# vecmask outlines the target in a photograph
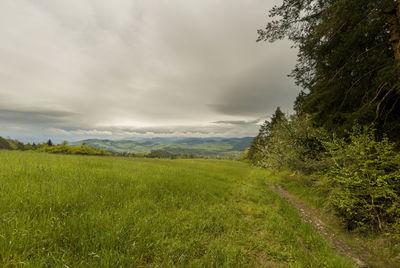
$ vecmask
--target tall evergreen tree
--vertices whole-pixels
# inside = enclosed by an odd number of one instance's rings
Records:
[[[362,124],[369,124],[374,123],[378,129],[387,134],[393,139],[400,141],[400,74],[400,0],[283,0],[282,5],[274,7],[270,12],[270,17],[278,18],[267,24],[266,28],[259,31],[259,41],[273,41],[287,37],[299,49],[298,62],[292,73],[295,78],[297,84],[303,87],[303,91],[296,100],[295,108],[298,113],[306,113],[311,115],[315,125],[323,126],[329,130],[341,134],[352,126],[355,120]]]
[[[266,144],[271,134],[271,132],[273,128],[278,122],[282,120],[286,120],[285,114],[281,111],[280,107],[277,107],[275,113],[271,116],[270,120],[266,120],[260,127],[258,135],[253,139],[250,145],[247,158],[248,157],[252,162],[256,163],[259,159],[257,158],[259,158],[258,154],[260,150],[260,147],[264,147]]]

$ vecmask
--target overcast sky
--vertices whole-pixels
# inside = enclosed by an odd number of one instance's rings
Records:
[[[293,80],[287,77],[295,63],[296,53],[287,40],[271,44],[257,41],[257,29],[264,27],[268,19],[267,12],[274,4],[280,4],[280,0],[80,0],[0,0],[0,136],[8,136],[25,140],[37,140],[49,138],[56,140],[73,140],[96,137],[116,139],[139,136],[217,136],[234,137],[251,136],[257,133],[259,121],[265,119],[279,106],[286,112],[290,112],[299,89],[294,86]]]

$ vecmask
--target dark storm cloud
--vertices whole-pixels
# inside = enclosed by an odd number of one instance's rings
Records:
[[[289,111],[293,104],[293,92],[297,92],[289,79],[285,79],[286,75],[285,67],[277,66],[272,69],[269,62],[265,62],[263,65],[255,66],[232,79],[231,83],[226,86],[230,90],[222,91],[215,103],[208,105],[215,111],[223,114],[234,115],[265,116],[274,112],[275,108],[279,106],[285,111]]]
[[[0,134],[15,135],[23,127],[25,133],[36,135],[51,133],[72,138],[85,135],[108,135],[112,137],[121,137],[126,134],[145,135],[150,133],[164,135],[254,135],[259,127],[251,121],[267,117],[279,106],[285,111],[290,111],[298,90],[286,76],[294,64],[296,53],[286,41],[274,44],[256,43],[256,30],[266,24],[266,11],[280,1],[244,0],[86,0],[78,1],[56,0],[1,0],[0,5]],[[128,127],[127,133],[123,132],[123,127]]]

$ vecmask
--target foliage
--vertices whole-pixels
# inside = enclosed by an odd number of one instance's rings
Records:
[[[296,81],[303,89],[295,103],[296,115],[281,121],[267,131],[267,140],[257,136],[251,147],[254,162],[262,166],[279,170],[285,169],[309,174],[317,171],[324,176],[328,176],[329,200],[338,213],[346,222],[349,228],[389,230],[400,226],[400,220],[397,219],[400,214],[400,161],[394,145],[388,140],[396,142],[398,150],[400,146],[400,54],[398,50],[400,43],[400,0],[282,0],[282,4],[273,8],[269,13],[275,20],[269,22],[264,30],[259,30],[259,40],[269,41],[273,42],[287,37],[299,49],[298,62],[292,74]],[[363,126],[375,125],[376,130],[360,127],[354,127],[354,121]]]
[[[370,229],[392,231],[400,226],[399,214],[400,216],[400,155],[395,152],[393,143],[389,142],[388,138],[377,139],[375,129],[365,127],[355,126],[346,139],[337,137],[331,138],[323,129],[312,126],[310,118],[304,115],[302,116],[292,116],[288,119],[281,119],[268,133],[268,138],[265,143],[260,143],[257,148],[258,159],[254,163],[262,167],[280,171],[285,170],[307,174],[313,174],[317,173],[328,178],[326,187],[330,204],[346,223],[349,229],[365,230]],[[308,187],[314,187],[312,182]],[[260,132],[265,130],[261,127]]]
[[[173,154],[165,150],[160,149],[158,150],[154,150],[150,152],[150,153],[146,155],[146,157],[151,158],[173,158],[174,156]]]
[[[251,163],[250,159],[249,158],[249,149],[251,148],[247,148],[242,154],[240,158],[240,161],[245,162]]]
[[[400,267],[400,261],[399,257],[400,251],[400,236],[399,228],[393,228],[392,232],[379,233],[371,232],[357,232],[353,231],[349,232],[348,228],[343,228],[343,219],[334,214],[328,198],[332,186],[321,182],[328,178],[320,175],[316,176],[303,175],[298,173],[295,174],[287,171],[277,173],[285,190],[312,208],[312,210],[328,228],[329,232],[333,232],[335,239],[339,239],[346,242],[351,248],[356,249],[362,254],[363,261],[365,261],[367,267]]]
[[[296,102],[295,107],[297,112],[311,115],[313,124],[324,127],[330,132],[334,132],[340,135],[344,135],[346,130],[350,130],[355,120],[364,125],[375,123],[379,133],[387,133],[391,140],[400,141],[400,101],[399,64],[395,61],[392,43],[400,41],[392,39],[391,19],[386,13],[388,9],[393,8],[396,0],[283,0],[282,4],[273,8],[270,12],[271,17],[278,18],[267,24],[265,30],[259,30],[259,40],[273,41],[287,37],[294,42],[295,46],[299,49],[298,62],[292,74],[296,81],[303,89]]]
[[[310,117],[304,116],[292,116],[287,120],[285,116],[281,118],[273,124],[269,124],[267,135],[264,135],[266,127],[261,127],[259,137],[264,136],[263,142],[258,142],[255,155],[258,156],[253,159],[253,163],[260,166],[277,170],[282,170],[286,169],[294,171],[300,171],[308,174],[322,169],[327,166],[323,164],[325,150],[321,142],[327,138],[326,132],[320,128],[314,128],[311,124]]]
[[[0,149],[13,150],[26,150],[25,145],[21,142],[17,140],[7,139],[0,137]]]
[[[12,150],[12,147],[9,141],[10,140],[5,139],[1,137],[0,138],[0,149],[3,149]]]
[[[280,109],[278,106],[274,114],[272,115],[270,120],[266,120],[260,127],[259,133],[258,134],[252,141],[249,148],[246,156],[251,162],[256,163],[257,163],[263,159],[263,156],[260,149],[261,148],[266,146],[271,136],[271,133],[275,126],[282,120],[286,120],[286,118],[284,114]]]
[[[7,139],[0,137],[0,149],[13,150],[22,150],[20,151],[28,150],[51,153],[60,154],[87,155],[109,156],[128,157],[162,158],[177,159],[185,159],[204,158],[203,156],[195,155],[191,153],[173,153],[163,149],[153,150],[149,153],[143,153],[121,152],[112,152],[97,148],[94,146],[89,145],[85,142],[83,142],[78,146],[69,145],[67,141],[62,142],[61,144],[55,145],[52,143],[50,139],[46,142],[41,144],[36,145],[35,143],[31,144],[29,143],[25,144],[17,140]]]
[[[52,145],[50,146],[46,144],[40,147],[37,151],[41,152],[45,152],[59,154],[67,154],[86,155],[94,155],[109,156],[112,154],[111,153],[104,150],[102,150],[89,146],[70,146],[64,143],[63,144],[57,145]]]
[[[327,149],[333,163],[329,173],[330,177],[329,184],[332,190],[330,194],[330,201],[337,211],[345,220],[349,228],[353,229],[355,228],[368,229],[372,227],[380,230],[389,229],[389,227],[400,223],[400,160],[399,155],[394,152],[394,145],[385,137],[379,142],[375,137],[375,129],[362,128],[356,125],[350,135],[348,143],[343,139],[335,138],[330,142],[325,143]]]
[[[176,154],[170,152],[162,149],[158,149],[160,150],[153,150],[149,153],[143,155],[143,157],[150,158],[156,158],[175,159],[187,159],[202,158],[202,156],[198,156],[191,154],[186,154],[182,153]]]

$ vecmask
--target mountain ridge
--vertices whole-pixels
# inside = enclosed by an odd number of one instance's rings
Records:
[[[113,152],[146,153],[156,150],[162,149],[174,153],[179,153],[192,154],[204,156],[225,157],[238,157],[250,144],[253,137],[230,138],[214,137],[201,138],[195,137],[153,137],[149,138],[130,138],[118,140],[102,139],[87,139],[70,143],[73,145],[80,145],[85,142],[88,145]]]

